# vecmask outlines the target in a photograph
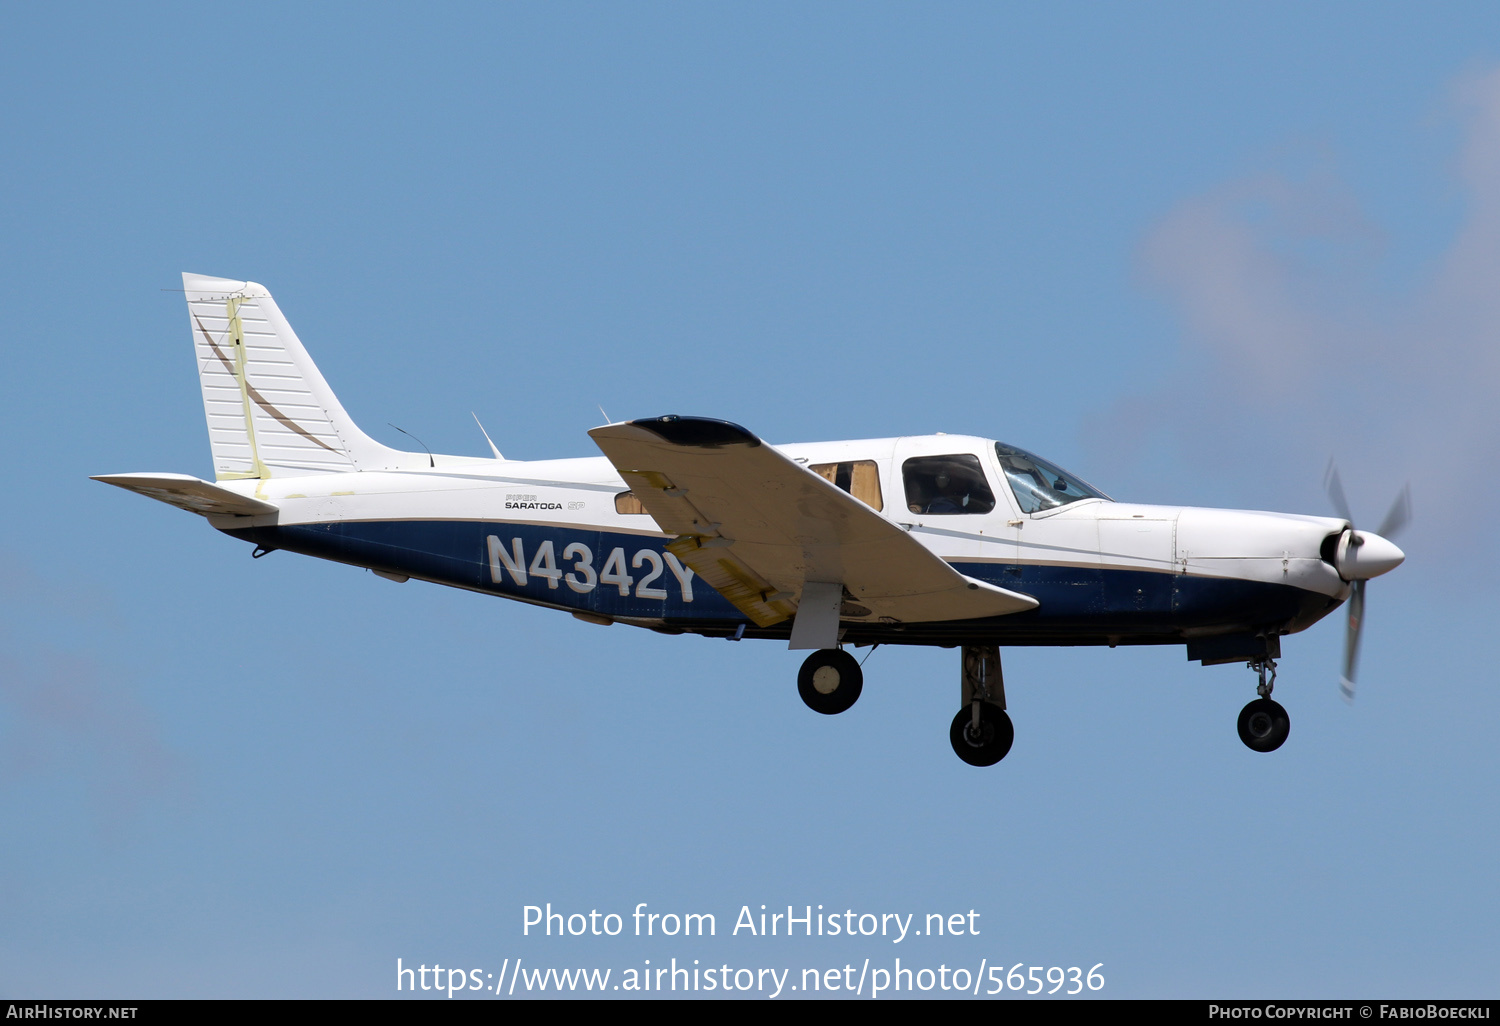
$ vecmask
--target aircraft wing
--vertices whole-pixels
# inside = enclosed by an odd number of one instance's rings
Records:
[[[251,516],[278,512],[277,506],[230,490],[188,475],[164,473],[130,473],[126,474],[93,476],[91,479],[114,485],[201,515],[222,514]]]
[[[823,644],[799,644],[795,628],[792,647],[833,647],[825,631],[836,633],[840,606],[866,606],[870,618],[887,617],[907,623],[992,617],[1036,608],[1036,599],[964,576],[895,524],[827,480],[792,461],[738,425],[704,418],[665,417],[603,426],[588,432],[664,532],[679,536],[666,547],[761,627],[784,621],[802,606],[805,621],[811,604],[818,606],[817,620],[833,626],[819,631]]]

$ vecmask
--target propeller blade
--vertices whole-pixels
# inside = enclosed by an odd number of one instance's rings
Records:
[[[1340,687],[1345,699],[1352,702],[1354,698],[1356,673],[1365,601],[1366,580],[1358,580],[1353,583],[1353,588],[1349,600],[1349,612],[1343,669]]]
[[[1325,487],[1336,512],[1339,517],[1347,521],[1352,525],[1353,521],[1338,472],[1331,459],[1325,474]]]
[[[1354,577],[1348,603],[1348,621],[1340,689],[1346,700],[1353,701],[1361,635],[1365,610],[1365,591],[1368,578],[1383,573],[1398,564],[1405,557],[1390,541],[1412,518],[1410,484],[1403,487],[1374,536],[1353,530],[1353,520],[1337,469],[1331,459],[1325,474],[1325,488],[1338,515],[1350,524],[1347,540],[1351,558],[1357,547],[1364,560],[1353,560],[1349,568],[1343,567],[1342,544],[1339,572],[1347,580]]]
[[[1390,539],[1404,528],[1411,518],[1410,485],[1406,484],[1398,495],[1377,532],[1382,537]]]

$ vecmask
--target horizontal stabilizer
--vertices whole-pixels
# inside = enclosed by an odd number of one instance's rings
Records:
[[[215,514],[249,516],[270,514],[279,511],[277,506],[230,490],[188,475],[159,473],[129,473],[125,474],[93,476],[91,479],[114,485],[201,515]]]

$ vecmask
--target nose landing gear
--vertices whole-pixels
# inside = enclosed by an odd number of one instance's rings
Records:
[[[1239,737],[1246,746],[1257,752],[1270,752],[1279,748],[1289,736],[1289,715],[1280,704],[1271,699],[1276,674],[1275,661],[1267,656],[1248,663],[1250,667],[1258,670],[1260,679],[1257,689],[1258,698],[1247,704],[1240,712],[1237,724]]]

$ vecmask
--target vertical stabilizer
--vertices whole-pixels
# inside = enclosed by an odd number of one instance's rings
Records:
[[[428,458],[387,447],[366,436],[349,418],[268,292],[260,284],[184,273],[183,277],[217,480],[282,477],[318,473],[426,467]]]

